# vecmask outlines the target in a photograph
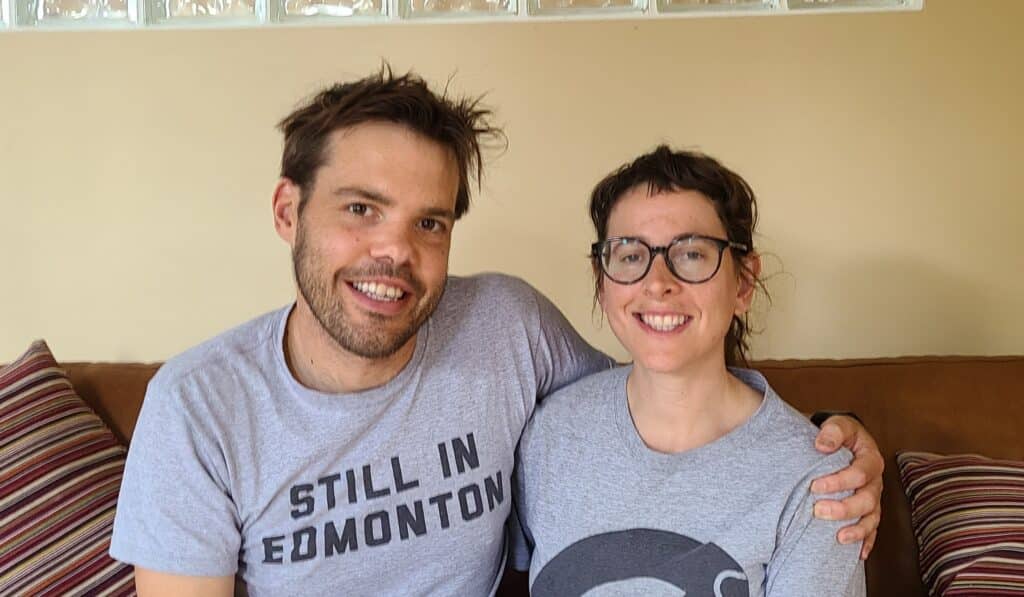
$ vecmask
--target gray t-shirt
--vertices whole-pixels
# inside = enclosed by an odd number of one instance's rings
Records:
[[[743,424],[712,443],[677,454],[658,453],[645,446],[632,421],[625,396],[629,366],[595,374],[552,395],[539,406],[522,439],[516,485],[516,505],[522,533],[513,543],[514,566],[530,572],[531,593],[537,597],[582,595],[675,595],[719,597],[787,596],[864,596],[863,566],[858,557],[860,544],[840,545],[834,536],[843,523],[814,519],[810,481],[847,465],[852,455],[845,450],[826,456],[812,448],[817,429],[778,397],[758,372],[735,369],[731,372],[764,396],[759,409]]]
[[[609,359],[586,344],[551,303],[524,282],[501,274],[449,279],[440,306],[418,333],[412,359],[396,377],[381,387],[352,394],[328,395],[300,386],[286,367],[282,346],[288,308],[262,316],[168,361],[151,381],[131,444],[109,552],[116,559],[160,572],[206,576],[239,575],[252,595],[488,595],[499,580],[506,552],[504,527],[510,511],[514,450],[538,397],[611,364]]]

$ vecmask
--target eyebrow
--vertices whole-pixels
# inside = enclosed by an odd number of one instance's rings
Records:
[[[331,194],[336,197],[351,196],[356,196],[369,202],[388,207],[396,205],[397,201],[392,198],[373,190],[364,187],[350,186],[337,187]],[[423,210],[422,214],[426,216],[445,218],[451,220],[455,219],[453,211],[449,209],[433,207]]]
[[[332,195],[338,197],[350,195],[354,195],[367,200],[371,202],[387,206],[396,204],[394,200],[378,192],[363,187],[347,186],[335,188]]]

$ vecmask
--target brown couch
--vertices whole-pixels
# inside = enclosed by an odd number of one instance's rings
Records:
[[[958,357],[931,357],[865,360],[804,360],[770,361],[757,364],[775,388],[787,401],[805,412],[827,409],[852,410],[859,414],[878,441],[886,459],[884,510],[877,544],[867,566],[869,594],[873,597],[926,595],[918,574],[916,543],[911,530],[908,506],[901,488],[894,459],[896,451],[904,449],[952,453],[978,453],[993,457],[1024,460],[1024,444],[1020,432],[1024,418],[1024,356],[980,358]],[[158,365],[140,364],[66,363],[73,384],[83,398],[93,406],[122,440],[130,440],[146,386]]]

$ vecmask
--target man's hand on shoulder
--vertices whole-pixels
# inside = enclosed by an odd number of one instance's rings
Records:
[[[866,560],[874,544],[881,515],[882,474],[884,469],[884,460],[874,439],[860,422],[849,416],[838,415],[828,418],[822,425],[814,446],[823,453],[832,453],[844,446],[853,453],[854,459],[848,467],[814,481],[811,486],[812,492],[822,494],[854,490],[852,495],[840,501],[832,500],[820,500],[815,505],[815,516],[826,520],[843,520],[859,518],[858,523],[842,528],[838,534],[838,540],[844,544],[863,541],[860,557]]]
[[[135,579],[137,591],[140,597],[232,597],[234,593],[234,576],[213,577],[187,576],[164,573],[137,567],[135,567]]]

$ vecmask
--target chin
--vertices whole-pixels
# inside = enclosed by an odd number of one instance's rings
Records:
[[[415,332],[407,338],[404,334],[391,334],[384,336],[377,334],[367,334],[360,337],[354,343],[345,339],[338,344],[347,351],[366,359],[376,360],[388,358],[399,352],[403,348],[415,337]]]
[[[664,374],[681,373],[694,370],[701,371],[706,371],[709,363],[719,362],[724,363],[724,347],[721,352],[711,352],[688,350],[670,353],[664,350],[658,351],[653,350],[645,353],[632,353],[634,364],[642,366],[645,371]]]
[[[655,355],[638,355],[634,356],[634,366],[639,366],[645,371],[657,373],[671,373],[680,371],[686,367],[686,359],[675,358],[662,354]]]

